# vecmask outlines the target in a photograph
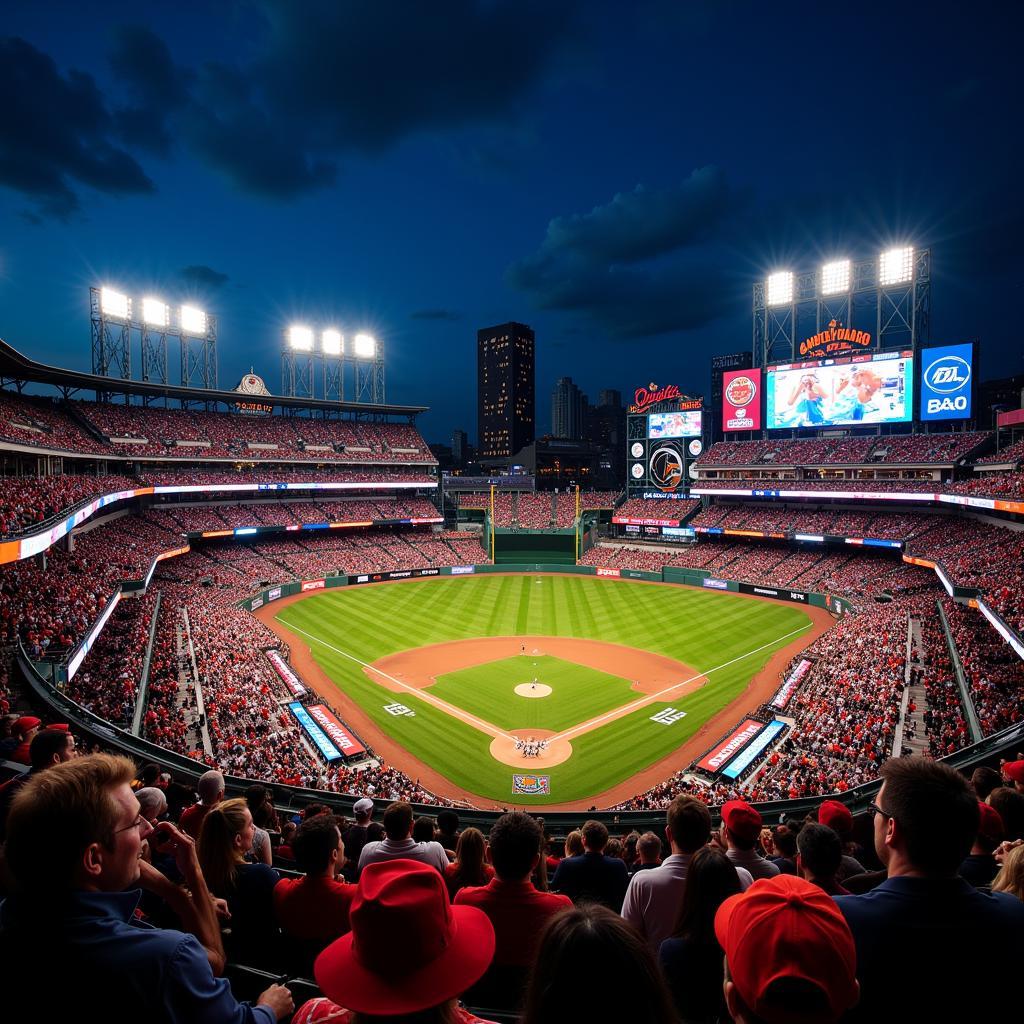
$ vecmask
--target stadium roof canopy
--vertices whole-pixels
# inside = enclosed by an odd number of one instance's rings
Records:
[[[166,399],[190,403],[221,403],[232,405],[240,401],[255,401],[283,408],[372,415],[414,416],[426,411],[429,407],[345,401],[332,401],[295,396],[263,395],[249,395],[230,389],[207,389],[109,377],[51,366],[29,358],[0,338],[0,387],[14,383],[20,391],[28,383],[50,385],[60,390],[66,398],[79,391],[93,391],[98,394],[138,396],[145,400]]]

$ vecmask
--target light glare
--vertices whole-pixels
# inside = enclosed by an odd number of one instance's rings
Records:
[[[879,270],[879,282],[882,286],[897,284],[910,281],[913,275],[913,261],[914,249],[910,247],[904,247],[883,252],[880,257]]]
[[[289,340],[289,345],[293,350],[304,351],[312,351],[314,342],[314,338],[313,331],[308,327],[298,325],[294,325],[289,328],[288,336]]]
[[[376,353],[376,341],[373,336],[365,333],[360,333],[355,335],[354,340],[354,347],[355,355],[360,358],[374,358]]]
[[[321,337],[321,346],[324,354],[331,355],[341,355],[343,350],[343,337],[339,331],[332,329],[327,329],[322,332]]]
[[[127,296],[104,286],[101,290],[101,310],[104,315],[114,317],[125,320],[129,319],[130,311],[130,301]]]
[[[821,269],[821,293],[827,295],[845,292],[849,290],[850,280],[850,260],[841,260],[824,264]]]
[[[185,305],[180,307],[179,317],[180,325],[182,332],[192,336],[204,337],[207,333],[207,318],[205,312],[193,306]]]
[[[143,310],[143,320],[147,325],[165,328],[170,322],[168,305],[161,300],[150,297],[144,297],[142,302]]]
[[[794,286],[794,276],[792,272],[784,271],[772,274],[767,278],[766,297],[767,305],[772,306],[784,305],[793,302]]]

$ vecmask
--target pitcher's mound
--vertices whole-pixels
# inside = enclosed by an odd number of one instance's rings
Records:
[[[515,687],[514,692],[520,696],[530,698],[538,698],[545,697],[551,694],[552,689],[549,685],[541,683],[524,683]]]

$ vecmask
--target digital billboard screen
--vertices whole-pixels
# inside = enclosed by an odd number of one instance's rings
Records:
[[[722,415],[723,419],[722,425],[725,432],[761,430],[762,374],[761,368],[725,372],[722,379],[723,389]]]
[[[923,349],[921,355],[921,381],[920,420],[931,421],[971,418],[972,413],[972,386],[974,346],[970,343]]]
[[[913,415],[913,355],[910,350],[873,355],[808,361],[768,367],[766,375],[767,411],[767,429],[911,422]]]
[[[702,410],[686,410],[662,413],[653,413],[649,415],[648,428],[648,438],[653,439],[671,439],[702,436]]]

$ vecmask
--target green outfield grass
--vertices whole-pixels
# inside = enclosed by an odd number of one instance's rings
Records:
[[[457,579],[447,578],[328,590],[284,608],[276,618],[299,633],[326,674],[367,713],[380,728],[413,754],[464,789],[501,803],[512,802],[512,769],[489,756],[490,737],[423,701],[415,693],[395,694],[369,679],[361,667],[387,654],[445,641],[492,636],[547,635],[595,639],[665,654],[709,675],[709,684],[684,699],[645,707],[572,740],[573,758],[546,771],[538,763],[529,769],[551,775],[550,797],[514,797],[517,804],[552,804],[591,797],[668,755],[737,695],[774,652],[811,628],[810,618],[800,607],[753,600],[726,593],[580,576],[486,575]],[[527,700],[513,693],[518,657],[494,662],[494,682],[480,686],[488,665],[442,676],[430,690],[501,728],[543,728],[560,731],[637,697],[624,680],[552,658],[552,670],[559,674],[558,699]],[[687,712],[686,717],[668,726],[650,720],[655,713],[670,706]],[[395,717],[383,708],[397,701],[415,711],[415,717]],[[538,720],[515,724],[527,712]]]
[[[537,728],[560,731],[636,699],[639,695],[631,689],[628,680],[551,656],[518,655],[440,676],[429,689],[432,694],[506,730]],[[515,688],[519,685],[535,679],[553,688],[551,695],[533,698],[516,695]]]

